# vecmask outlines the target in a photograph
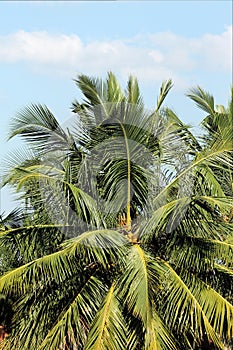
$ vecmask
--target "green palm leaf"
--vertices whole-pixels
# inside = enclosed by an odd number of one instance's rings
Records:
[[[52,329],[47,334],[41,345],[39,345],[38,350],[53,349],[64,348],[67,346],[67,342],[73,346],[83,346],[86,342],[88,328],[93,320],[93,318],[99,307],[104,294],[106,292],[102,283],[97,278],[92,276],[82,287],[82,288],[75,297],[73,301],[68,304],[66,309],[63,309]]]
[[[33,104],[29,107],[27,107],[19,113],[17,115],[11,122],[11,129],[10,138],[19,135],[32,146],[33,144],[36,151],[46,151],[54,149],[61,149],[61,147],[69,149],[69,142],[68,137],[61,127],[56,119],[50,110],[46,106]]]
[[[87,342],[84,348],[86,350],[112,350],[116,349],[123,350],[126,348],[126,344],[127,326],[123,317],[121,310],[120,304],[116,294],[116,287],[114,283],[110,288],[102,304],[93,321],[93,326],[92,324],[91,330],[88,335]]]
[[[188,331],[187,324],[200,340],[206,333],[208,340],[213,342],[217,349],[223,349],[223,345],[219,337],[215,331],[196,296],[192,289],[185,282],[168,263],[161,260],[161,264],[166,270],[166,279],[164,283],[165,293],[165,298],[163,305],[163,310],[166,317],[166,321],[171,328],[177,326],[180,332],[186,333]]]
[[[174,340],[169,332],[166,328],[156,311],[155,305],[152,301],[154,296],[159,292],[160,288],[158,281],[161,276],[164,272],[159,263],[149,255],[145,253],[139,245],[135,243],[132,247],[124,268],[124,273],[120,279],[119,286],[119,295],[125,302],[130,311],[138,318],[142,320],[145,331],[144,338],[145,336],[145,349],[177,349]]]
[[[24,293],[29,289],[36,287],[37,283],[44,281],[54,280],[60,283],[74,274],[83,269],[90,264],[100,264],[107,267],[108,263],[117,260],[121,255],[123,258],[128,243],[125,237],[120,234],[116,231],[106,230],[98,230],[85,232],[79,236],[66,241],[62,244],[63,249],[30,262],[14,270],[7,273],[0,278],[0,291],[6,291],[10,292],[17,291]]]

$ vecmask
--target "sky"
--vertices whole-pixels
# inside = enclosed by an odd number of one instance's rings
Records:
[[[17,139],[6,142],[11,120],[20,109],[33,103],[46,104],[62,125],[70,116],[70,107],[73,100],[82,98],[73,80],[81,73],[105,78],[108,71],[113,71],[124,87],[128,77],[131,73],[138,78],[145,104],[148,109],[154,108],[162,81],[172,78],[174,86],[165,103],[175,111],[184,122],[196,127],[204,116],[185,95],[189,89],[198,85],[214,95],[216,104],[227,104],[232,83],[232,0],[203,1],[199,0],[191,1],[163,1],[0,1],[0,149],[1,177],[8,154],[22,146]],[[1,212],[7,212],[14,207],[9,189],[2,189],[1,194]]]

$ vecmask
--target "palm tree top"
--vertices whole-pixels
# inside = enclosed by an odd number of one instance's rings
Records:
[[[132,350],[171,350],[224,349],[224,344],[231,342],[233,335],[232,279],[233,275],[233,217],[232,168],[233,136],[229,126],[232,121],[232,101],[228,107],[215,106],[214,98],[198,86],[187,94],[207,114],[202,124],[206,131],[205,136],[198,139],[173,111],[163,104],[172,86],[171,79],[162,83],[154,110],[150,111],[145,108],[137,79],[130,76],[124,90],[113,73],[109,72],[105,80],[80,74],[74,81],[83,94],[83,100],[72,102],[73,122],[64,128],[47,107],[39,104],[27,107],[18,113],[12,122],[10,137],[19,136],[27,143],[27,150],[11,155],[5,180],[25,202],[23,213],[19,212],[2,221],[0,236],[0,257],[14,258],[18,265],[8,264],[0,278],[0,291],[12,306],[10,322],[0,315],[0,321],[9,331],[9,335],[0,345],[0,349],[27,350],[33,349]]]

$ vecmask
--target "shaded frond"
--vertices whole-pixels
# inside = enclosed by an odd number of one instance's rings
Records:
[[[219,337],[215,331],[198,300],[195,296],[192,290],[175,271],[168,263],[161,260],[161,265],[166,269],[164,282],[165,296],[163,303],[163,311],[165,315],[166,323],[171,327],[178,327],[179,331],[185,333],[189,331],[188,325],[197,337],[197,339],[201,339],[205,333],[209,340],[213,342],[217,349],[223,349],[223,345]]]
[[[94,316],[100,305],[102,299],[106,292],[104,286],[100,280],[92,276],[82,287],[81,289],[75,297],[67,306],[67,308],[62,310],[52,329],[48,331],[46,336],[41,345],[39,345],[38,350],[57,349],[64,349],[68,346],[82,346],[86,343],[87,333]]]
[[[36,288],[36,285],[42,281],[51,281],[55,280],[59,283],[72,276],[89,264],[93,263],[105,266],[107,265],[110,259],[113,261],[121,256],[123,257],[128,244],[126,238],[116,231],[106,230],[99,230],[95,231],[88,231],[75,238],[66,241],[62,244],[63,249],[56,252],[42,257],[5,274],[0,279],[0,292],[2,291],[10,293],[14,291],[25,293],[27,289]]]

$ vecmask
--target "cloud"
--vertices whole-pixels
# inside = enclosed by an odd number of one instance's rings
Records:
[[[11,63],[23,62],[30,63],[31,66],[56,72],[65,72],[69,74],[74,71],[100,75],[108,70],[112,70],[123,77],[127,76],[131,73],[137,75],[139,79],[145,82],[158,81],[171,77],[176,80],[176,84],[184,85],[188,84],[191,76],[198,70],[205,70],[205,72],[231,72],[232,68],[232,26],[228,26],[223,33],[216,35],[208,33],[196,38],[188,38],[184,36],[179,36],[171,32],[151,33],[120,40],[93,41],[85,44],[78,35],[52,34],[45,31],[35,32],[27,32],[22,30],[5,36],[0,36],[0,62]]]

